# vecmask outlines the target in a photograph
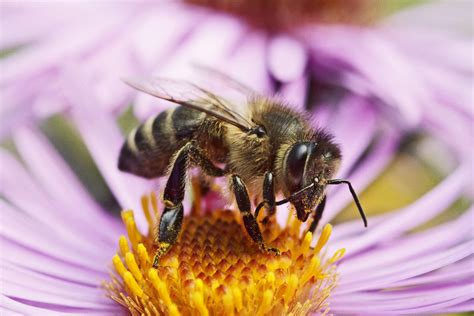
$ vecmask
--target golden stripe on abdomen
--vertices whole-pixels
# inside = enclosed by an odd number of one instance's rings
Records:
[[[204,115],[201,112],[182,107],[178,107],[161,113],[154,118],[149,119],[129,134],[129,136],[121,149],[118,166],[120,170],[148,178],[153,178],[163,176],[167,169],[172,155],[192,137],[199,126]]]

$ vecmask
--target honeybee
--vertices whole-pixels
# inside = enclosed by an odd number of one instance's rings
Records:
[[[234,194],[237,205],[242,215],[245,228],[250,237],[262,250],[280,254],[279,249],[266,245],[256,219],[261,209],[267,209],[266,222],[276,212],[276,206],[288,203],[292,204],[300,221],[305,222],[311,214],[313,219],[308,231],[314,232],[323,213],[326,202],[326,185],[347,184],[366,227],[367,221],[357,196],[350,182],[342,179],[333,179],[341,162],[341,152],[330,134],[323,129],[317,129],[312,126],[307,113],[296,111],[278,100],[261,96],[233,80],[233,87],[246,95],[247,103],[240,107],[219,95],[188,82],[156,78],[146,80],[124,80],[133,88],[153,96],[180,105],[150,118],[130,133],[121,150],[118,163],[118,169],[146,178],[169,176],[163,193],[164,207],[157,234],[159,242],[153,265],[158,266],[160,257],[168,251],[176,241],[181,229],[183,218],[183,206],[187,169],[191,167],[199,167],[202,173],[212,177],[228,177],[230,190]],[[260,201],[252,213],[252,201]],[[285,198],[277,202],[276,195],[281,193]]]

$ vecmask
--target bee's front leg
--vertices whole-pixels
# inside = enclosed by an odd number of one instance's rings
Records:
[[[247,190],[245,185],[240,177],[236,175],[232,175],[231,179],[232,183],[232,187],[236,200],[237,204],[242,215],[243,215],[244,225],[248,233],[254,242],[258,244],[262,250],[273,252],[277,255],[280,255],[280,250],[276,248],[271,247],[267,247],[264,242],[262,234],[255,217],[251,212],[251,205]]]
[[[262,221],[263,224],[267,224],[272,216],[275,214],[276,209],[276,205],[274,187],[274,178],[272,172],[266,172],[264,176],[263,187],[263,201],[257,206],[254,217],[258,219],[259,212],[263,207],[267,207],[268,214]]]
[[[309,232],[314,233],[322,216],[323,212],[325,208],[326,202],[326,196],[323,197],[323,198],[316,208],[313,214],[313,220],[308,230]]]

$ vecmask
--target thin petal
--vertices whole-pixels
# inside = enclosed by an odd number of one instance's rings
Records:
[[[93,228],[83,223],[76,221],[71,216],[66,216],[68,209],[56,204],[51,200],[43,189],[10,154],[0,150],[0,160],[2,167],[0,171],[0,179],[2,183],[0,191],[6,199],[40,223],[44,224],[50,230],[61,235],[63,239],[73,245],[80,247],[85,240],[93,240],[94,235]],[[98,243],[92,246],[98,249],[111,244],[98,237]],[[91,235],[82,236],[81,234],[90,231]]]
[[[4,295],[0,295],[0,299],[1,307],[13,313],[16,313],[20,315],[57,316],[75,315],[88,315],[90,316],[95,315],[99,316],[104,315],[120,315],[123,311],[120,307],[110,308],[110,310],[105,310],[86,308],[88,309],[77,308],[73,308],[62,306],[51,305],[46,303],[40,304],[27,300],[17,300]]]
[[[303,76],[308,62],[308,55],[305,48],[301,42],[294,38],[286,35],[280,35],[271,37],[268,46],[268,57],[267,57],[269,69],[275,78],[281,81],[286,82],[297,80]]]
[[[373,150],[366,160],[362,162],[354,172],[350,176],[350,181],[358,194],[376,178],[393,159],[393,153],[399,142],[399,136],[394,133],[387,133],[381,137],[379,142],[375,144]],[[340,187],[340,188],[328,190],[328,201],[331,201],[326,207],[322,220],[324,222],[330,221],[333,218],[349,203],[353,202],[352,196],[346,187]],[[365,228],[361,224],[360,228]],[[373,224],[369,224],[372,229]],[[368,230],[363,229],[364,232]]]
[[[2,270],[5,274],[1,278],[3,284],[5,285],[2,290],[2,294],[13,297],[33,300],[39,302],[75,307],[90,308],[110,308],[113,303],[107,298],[101,295],[103,290],[96,286],[92,287],[70,282],[16,267],[8,264],[2,264]]]
[[[407,231],[420,225],[431,219],[442,212],[460,196],[469,180],[469,166],[464,165],[460,167],[441,183],[439,185],[415,202],[406,207],[394,212],[391,218],[380,223],[380,225],[373,227],[364,234],[358,238],[351,240],[349,245],[344,245],[347,249],[349,253],[356,253],[372,245],[380,242],[400,235]]]
[[[114,250],[103,247],[103,252],[94,248],[93,240],[87,241],[87,232],[78,235],[76,239],[71,240],[70,235],[66,235],[62,230],[55,231],[43,223],[34,220],[18,210],[11,207],[4,202],[0,201],[3,216],[0,235],[12,242],[17,243],[25,247],[62,260],[68,262],[97,271],[103,271],[103,266],[107,252],[112,253]]]
[[[68,215],[71,219],[81,221],[88,225],[97,225],[104,229],[94,231],[95,234],[101,235],[101,239],[106,239],[110,244],[114,242],[113,236],[120,233],[119,226],[117,225],[119,221],[106,215],[105,211],[96,203],[84,189],[75,176],[62,159],[37,129],[29,128],[20,128],[15,134],[15,142],[20,153],[23,159],[27,164],[30,170],[36,177],[40,183],[41,187],[48,193],[50,199],[54,199]]]
[[[444,224],[428,230],[399,239],[395,242],[388,245],[384,244],[379,248],[374,249],[367,253],[351,258],[347,258],[347,264],[342,265],[338,271],[343,275],[347,275],[347,279],[342,282],[349,281],[351,278],[366,275],[368,271],[372,271],[376,269],[397,265],[401,263],[426,254],[452,247],[465,240],[470,234],[472,227],[472,219],[474,215],[474,209],[471,209],[454,221]],[[348,239],[340,241],[340,244],[350,244],[350,239],[355,237],[349,237]],[[434,236],[442,236],[442,238],[434,238]],[[412,245],[419,245],[413,248]]]
[[[388,267],[378,271],[373,271],[370,276],[363,276],[355,277],[349,282],[339,285],[334,295],[340,295],[354,292],[364,290],[378,289],[383,288],[390,287],[394,282],[407,279],[411,277],[430,272],[461,260],[473,254],[474,241],[468,241],[447,250],[441,251],[405,262],[392,267]]]
[[[108,278],[108,273],[103,268],[103,271],[93,270],[76,265],[57,257],[52,254],[44,253],[38,250],[35,250],[19,243],[2,237],[0,240],[0,246],[5,254],[10,254],[2,259],[4,263],[9,263],[19,268],[40,273],[71,282],[85,285],[95,287],[103,280]],[[97,269],[101,269],[99,261],[97,262]],[[108,262],[111,258],[107,258],[103,263]]]
[[[212,64],[214,65],[228,56],[242,34],[240,25],[235,21],[225,16],[216,15],[210,17],[206,20],[193,32],[193,36],[188,38],[173,54],[171,59],[164,65],[160,65],[156,73],[161,77],[165,77],[186,80],[192,82],[199,82],[196,78],[196,74],[192,68],[192,64],[203,65]],[[169,107],[169,103],[140,93],[135,103],[135,114],[141,119],[147,118],[153,114],[157,113],[157,110]],[[208,44],[213,42],[213,46]],[[216,41],[217,37],[220,40]]]

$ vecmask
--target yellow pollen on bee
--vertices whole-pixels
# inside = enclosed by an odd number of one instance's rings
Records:
[[[117,253],[112,257],[112,272],[110,281],[103,284],[109,296],[130,311],[132,315],[276,315],[284,314],[305,315],[313,312],[324,314],[329,311],[327,299],[338,281],[334,263],[343,257],[345,250],[341,249],[328,257],[321,251],[328,241],[332,230],[330,224],[324,227],[315,248],[311,247],[313,233],[300,234],[301,222],[294,217],[286,227],[280,227],[276,221],[271,221],[266,225],[261,225],[262,233],[267,245],[281,249],[281,255],[277,256],[261,250],[246,234],[241,216],[238,212],[219,210],[205,214],[195,213],[184,218],[182,231],[178,240],[160,259],[158,268],[152,268],[154,255],[160,245],[152,228],[144,235],[137,228],[132,210],[122,211],[122,220],[126,228],[127,236],[119,236]],[[156,225],[158,213],[156,194],[142,198],[142,204],[147,222]]]

